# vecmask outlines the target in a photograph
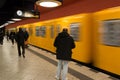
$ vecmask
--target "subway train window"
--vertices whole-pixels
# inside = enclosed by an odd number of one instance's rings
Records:
[[[23,31],[27,30],[25,29],[27,28],[22,28]]]
[[[59,25],[61,24],[57,25],[56,30],[56,34],[58,35],[60,33],[61,25]]]
[[[40,36],[40,27],[37,26],[35,30],[36,30],[36,36]]]
[[[103,44],[111,46],[120,46],[120,20],[114,19],[116,20],[107,20],[102,22],[102,26],[100,27],[102,28],[101,31],[101,40]]]
[[[29,27],[28,30],[29,31],[29,35],[32,35],[33,34],[33,30],[32,27]]]
[[[54,25],[51,25],[50,28],[50,34],[51,38],[54,38]]]
[[[40,29],[40,35],[41,37],[45,37],[46,33],[46,27],[45,26],[41,26]]]
[[[80,26],[80,23],[76,22],[77,23],[71,23],[70,26],[70,35],[72,36],[75,41],[79,41],[80,37],[80,28],[79,30]]]

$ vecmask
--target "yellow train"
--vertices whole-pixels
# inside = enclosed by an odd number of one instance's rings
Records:
[[[94,66],[101,69],[115,74],[120,75],[120,7],[114,7],[116,8],[111,8],[103,10],[98,12],[92,13],[86,13],[68,16],[56,19],[49,20],[45,21],[39,22],[23,25],[18,26],[18,28],[21,27],[26,28],[28,31],[30,35],[28,42],[31,44],[36,46],[50,51],[54,53],[55,53],[55,48],[53,45],[54,40],[58,33],[61,32],[63,28],[68,28],[69,32],[69,34],[73,37],[75,41],[76,47],[77,48],[73,49],[73,53],[72,58],[77,61],[85,63],[93,63],[93,67]]]

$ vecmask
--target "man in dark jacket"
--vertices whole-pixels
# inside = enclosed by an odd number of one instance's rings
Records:
[[[18,50],[18,54],[21,58],[21,47],[22,49],[22,54],[25,59],[25,43],[26,37],[24,36],[26,36],[24,32],[23,33],[22,28],[19,28],[19,30],[16,34],[15,41],[16,39]]]
[[[4,34],[3,30],[0,29],[0,44],[3,45]]]
[[[12,45],[14,45],[15,33],[16,32],[12,31],[9,36],[12,43]]]
[[[59,33],[54,42],[54,46],[58,49],[56,49],[56,54],[57,52],[56,56],[59,61],[58,62],[58,67],[56,76],[57,80],[59,80],[61,75],[62,75],[61,79],[62,77],[62,80],[67,80],[66,76],[68,71],[68,63],[71,59],[72,53],[72,49],[75,48],[75,44],[73,39],[68,33],[68,31],[65,27],[61,33]],[[61,72],[62,71],[64,72]]]
[[[1,28],[0,29],[0,44],[3,45],[3,43],[5,32],[5,28],[3,27]]]

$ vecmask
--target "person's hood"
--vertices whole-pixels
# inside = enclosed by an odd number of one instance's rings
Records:
[[[66,32],[62,32],[58,35],[62,38],[64,38],[69,36],[70,35]]]

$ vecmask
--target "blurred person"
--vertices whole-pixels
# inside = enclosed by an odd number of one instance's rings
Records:
[[[15,32],[12,31],[12,33],[11,31],[9,36],[13,46],[14,44],[15,36]]]
[[[72,50],[74,47],[75,49],[75,44],[73,39],[68,33],[68,29],[66,28],[64,28],[62,32],[58,34],[59,35],[55,38],[54,45],[56,48],[56,57],[58,60],[58,64],[56,78],[58,80],[62,79],[60,80],[67,80],[67,76],[66,78],[68,71],[68,64],[70,60],[71,62]]]
[[[9,41],[9,31],[7,29],[6,34],[7,41]]]
[[[4,32],[1,28],[0,30],[0,44],[3,45],[4,33]]]
[[[18,53],[19,57],[21,57],[21,47],[22,49],[22,54],[25,59],[25,39],[26,41],[25,36],[26,36],[22,29],[23,28],[19,28],[19,30],[16,34],[16,35],[15,39],[17,43]]]
[[[28,30],[24,30],[25,36],[25,48],[29,47],[28,46],[28,41],[27,41],[29,37],[29,35],[27,31]]]

